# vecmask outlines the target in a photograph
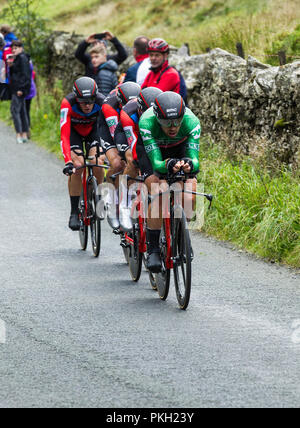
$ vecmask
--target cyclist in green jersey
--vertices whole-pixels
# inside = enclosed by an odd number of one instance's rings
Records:
[[[168,174],[175,174],[181,170],[195,178],[189,178],[186,183],[190,190],[196,190],[197,181],[195,177],[199,171],[199,149],[201,130],[200,122],[190,109],[186,108],[183,99],[179,94],[170,91],[160,94],[156,99],[154,105],[144,113],[139,122],[140,133],[143,139],[144,153],[138,153],[141,171],[146,177],[145,182],[151,195],[157,194],[165,188],[166,183],[163,178]],[[147,247],[148,251],[147,266],[152,273],[158,273],[161,269],[159,242],[160,232],[162,224],[162,215],[159,198],[156,198],[149,208],[147,224]],[[185,195],[183,205],[195,207],[195,195]],[[187,218],[191,218],[192,214],[186,212]]]

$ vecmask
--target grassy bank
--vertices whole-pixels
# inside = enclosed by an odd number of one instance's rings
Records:
[[[300,267],[300,171],[293,173],[283,168],[271,173],[249,158],[245,158],[238,161],[229,160],[220,148],[205,142],[202,146],[201,155],[201,178],[206,190],[215,195],[214,208],[206,213],[206,219],[204,228],[205,232],[219,239],[229,241],[239,247],[272,261],[284,263],[296,267]]]
[[[160,36],[166,38],[172,45],[179,46],[184,42],[188,42],[191,48],[192,53],[203,53],[208,47],[213,48],[218,47],[236,53],[236,42],[242,42],[246,55],[250,54],[265,62],[271,57],[265,56],[275,53],[274,48],[276,41],[294,31],[300,20],[300,9],[298,0],[236,0],[150,0],[146,2],[140,0],[136,0],[133,8],[131,4],[122,0],[76,0],[70,4],[59,0],[48,1],[40,0],[38,6],[38,11],[44,17],[49,19],[52,27],[58,30],[74,31],[85,35],[108,28],[112,31],[123,41],[130,45],[138,35],[144,34],[151,38]]]
[[[59,83],[58,82],[54,88],[47,88],[47,86],[43,80],[38,80],[38,92],[39,96],[33,99],[31,107],[31,139],[41,146],[45,148],[49,151],[61,157],[60,140],[60,118],[59,114],[60,110],[60,105],[63,98],[63,93]],[[10,102],[0,102],[0,118],[12,126],[10,110]]]
[[[270,172],[264,167],[248,158],[237,160],[230,160],[221,147],[211,144],[203,138],[202,140],[200,157],[201,161],[201,173],[198,179],[205,184],[205,190],[215,195],[212,211],[207,211],[205,224],[203,231],[219,239],[229,241],[237,246],[267,259],[287,264],[294,267],[300,268],[300,171],[292,172],[284,169]],[[63,94],[59,84],[52,89],[52,94],[43,81],[39,81],[39,99],[34,99],[32,106],[32,139],[45,148],[61,157],[60,149],[59,110]],[[10,114],[9,103],[3,101],[0,105],[0,118],[9,123]]]

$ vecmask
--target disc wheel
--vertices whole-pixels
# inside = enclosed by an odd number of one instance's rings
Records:
[[[133,241],[132,245],[128,248],[129,260],[129,268],[132,279],[135,282],[139,281],[141,273],[142,267],[142,254],[139,250],[139,235],[140,237],[139,225],[137,221],[133,221],[133,230],[131,235],[133,235],[131,237]]]
[[[190,298],[191,289],[192,267],[191,268],[192,260],[192,251],[190,237],[185,214],[182,208],[180,206],[181,214],[176,216],[173,241],[174,275],[174,279],[177,299],[181,309],[185,310],[188,306]]]
[[[89,213],[90,223],[90,227],[91,239],[92,249],[95,257],[99,256],[101,245],[101,221],[97,215],[97,207],[101,200],[101,196],[98,195],[97,188],[98,188],[97,181],[94,176],[90,182],[89,181],[88,188]]]
[[[160,246],[162,265],[162,270],[159,274],[155,274],[155,281],[160,299],[165,300],[167,299],[169,291],[170,281],[170,269],[166,268],[167,248],[166,233],[165,228],[165,224],[164,222],[161,230],[160,241]]]

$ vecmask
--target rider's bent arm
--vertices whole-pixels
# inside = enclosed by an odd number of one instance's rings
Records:
[[[191,172],[199,172],[200,163],[199,162],[200,139],[201,132],[201,128],[200,121],[196,117],[195,115],[194,120],[190,120],[188,124],[189,129],[188,134],[188,139],[186,142],[187,147],[186,150],[186,157],[190,159],[192,159],[191,160],[193,164],[193,171]]]
[[[60,121],[61,133],[61,149],[64,157],[65,163],[72,162],[70,145],[71,123],[71,117],[70,115],[71,107],[69,103],[65,98],[62,102],[61,107],[61,117]]]
[[[140,133],[142,137],[146,152],[151,162],[154,171],[162,174],[166,174],[168,172],[166,164],[166,161],[163,160],[160,148],[159,147],[154,138],[149,138],[149,132],[151,136],[151,134],[149,130],[147,130],[140,128]]]

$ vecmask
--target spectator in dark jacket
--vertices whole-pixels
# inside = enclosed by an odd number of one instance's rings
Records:
[[[118,80],[116,74],[118,67],[117,63],[111,59],[107,60],[106,49],[104,45],[99,43],[92,48],[90,52],[91,62],[94,68],[94,75],[93,79],[97,82],[99,92],[106,96],[117,86]]]
[[[124,47],[116,37],[111,33],[111,32],[107,31],[103,33],[103,39],[101,40],[95,38],[96,34],[90,35],[87,39],[80,43],[75,53],[76,58],[85,65],[85,75],[92,78],[97,82],[100,91],[105,95],[108,94],[104,92],[100,81],[101,75],[100,77],[99,73],[102,69],[109,70],[111,73],[116,71],[118,66],[126,59],[128,55]],[[87,49],[92,45],[92,50],[102,47],[101,54],[105,56],[98,65],[96,60],[92,62],[91,52],[86,54]],[[110,41],[115,47],[118,53],[114,55],[107,55],[106,46],[106,41]],[[104,87],[105,91],[107,91],[106,86],[105,84]],[[109,63],[109,64],[104,66],[104,63]]]
[[[17,143],[24,143],[28,141],[29,126],[27,112],[26,113],[25,97],[29,94],[31,86],[31,73],[29,61],[27,56],[24,52],[22,42],[20,41],[13,41],[11,47],[14,58],[9,62],[10,88],[12,96],[11,107],[11,111],[17,136]]]

